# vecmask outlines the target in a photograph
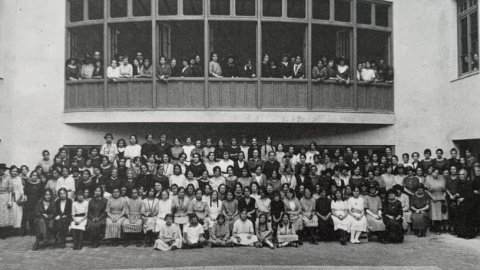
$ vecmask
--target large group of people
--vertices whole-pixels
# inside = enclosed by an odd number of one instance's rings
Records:
[[[75,250],[82,249],[84,241],[88,241],[93,249],[105,241],[114,246],[135,243],[160,250],[211,247],[246,246],[277,248],[302,245],[306,240],[315,245],[320,241],[338,241],[342,244],[360,244],[363,239],[375,239],[382,243],[401,243],[408,232],[424,238],[428,233],[451,233],[463,238],[474,238],[480,231],[480,165],[472,151],[467,149],[462,157],[452,148],[448,160],[441,149],[436,149],[434,158],[430,149],[423,150],[423,160],[418,152],[396,156],[388,146],[383,153],[362,154],[350,147],[334,150],[320,149],[314,141],[297,149],[292,145],[274,144],[270,136],[261,145],[258,138],[232,137],[228,146],[221,138],[215,144],[210,137],[204,141],[187,137],[184,142],[177,136],[170,145],[164,133],[155,144],[153,134],[147,134],[145,143],[140,146],[136,135],[131,135],[128,144],[121,138],[115,144],[113,134],[107,133],[102,147],[90,149],[77,148],[70,156],[68,149],[60,148],[52,159],[48,150],[43,151],[43,157],[31,172],[27,165],[20,166],[0,164],[0,238],[29,233],[36,236],[34,250],[53,244],[66,248],[66,237],[72,236]]]
[[[150,78],[155,77],[164,82],[171,77],[204,77],[204,65],[199,55],[179,60],[175,58],[168,59],[164,56],[160,56],[156,70],[156,75],[153,74],[152,62],[148,58],[144,58],[143,53],[138,52],[131,62],[127,55],[117,54],[106,69],[106,76],[109,80],[114,82],[122,78]],[[266,53],[261,62],[261,78],[303,79],[307,77],[306,68],[301,55],[292,56],[283,53],[281,61],[276,61]],[[258,76],[254,62],[249,57],[242,63],[238,63],[237,59],[233,54],[228,55],[221,62],[218,54],[213,51],[208,64],[208,73],[210,77],[221,78],[254,78]],[[349,84],[351,80],[351,72],[346,59],[340,58],[336,59],[323,56],[312,69],[312,79],[316,82],[322,82],[328,80],[333,80],[339,83]],[[82,60],[72,58],[67,61],[66,72],[66,79],[72,81],[86,79],[104,79],[104,72],[100,52],[96,51],[92,59],[88,53]],[[356,76],[358,81],[362,81],[366,83],[380,82],[393,83],[393,67],[386,65],[385,60],[379,60],[378,63],[374,60],[358,63]]]

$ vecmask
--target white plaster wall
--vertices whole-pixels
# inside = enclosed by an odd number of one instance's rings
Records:
[[[452,40],[456,45],[456,7],[452,0],[396,0],[393,4],[393,16],[394,30],[393,34],[395,71],[395,102],[396,124],[392,127],[397,153],[418,151],[427,148],[433,149],[440,147],[447,149],[453,145],[446,135],[446,123],[445,118],[447,106],[447,93],[450,89],[449,71],[451,65],[456,65],[456,59],[451,59],[450,45]]]

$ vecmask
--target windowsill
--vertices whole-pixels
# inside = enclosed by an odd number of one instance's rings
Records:
[[[458,78],[450,81],[451,83],[462,80],[466,78],[480,74],[480,72],[478,69],[477,71],[473,71],[469,73],[464,74],[462,75]]]

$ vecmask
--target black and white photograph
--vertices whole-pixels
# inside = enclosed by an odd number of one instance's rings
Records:
[[[154,270],[480,270],[480,93],[478,0],[0,0],[0,270],[81,270],[85,269]]]

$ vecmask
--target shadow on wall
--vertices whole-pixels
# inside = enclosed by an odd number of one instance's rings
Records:
[[[132,123],[126,123],[124,124],[86,124],[70,125],[80,132],[95,133],[88,136],[90,142],[92,135],[97,136],[99,141],[103,141],[103,137],[106,132],[110,132],[114,134],[116,140],[123,138],[127,140],[130,134],[136,134],[142,144],[144,135],[148,133],[153,133],[156,141],[159,139],[160,134],[165,133],[169,141],[178,136],[183,141],[188,136],[204,141],[209,137],[213,138],[215,143],[218,138],[223,138],[228,145],[230,136],[235,136],[239,143],[242,136],[246,136],[249,144],[252,137],[257,136],[261,145],[268,135],[272,136],[274,144],[279,142],[296,144],[309,143],[312,139],[321,144],[322,140],[326,140],[328,144],[353,144],[365,144],[361,142],[368,141],[368,145],[378,145],[391,144],[389,136],[382,136],[388,130],[389,126],[376,125],[334,124],[296,124],[256,123],[180,123],[170,124],[160,123],[156,124]],[[371,135],[375,135],[377,139],[373,139]]]

